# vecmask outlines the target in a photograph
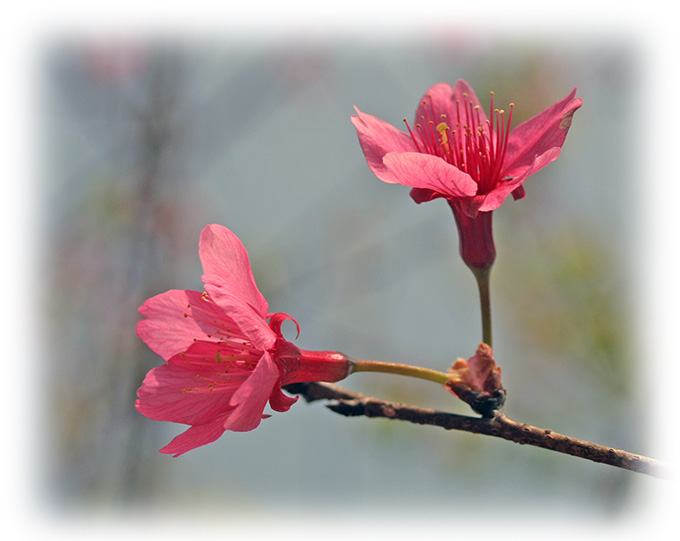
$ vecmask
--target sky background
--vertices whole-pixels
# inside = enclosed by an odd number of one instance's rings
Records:
[[[458,256],[455,226],[448,207],[440,200],[417,206],[404,187],[382,184],[368,169],[349,118],[354,106],[399,126],[403,117],[411,118],[424,91],[435,82],[467,79],[485,105],[491,89],[498,105],[515,102],[514,126],[566,96],[575,85],[585,104],[576,114],[561,157],[527,182],[527,199],[506,204],[493,216],[498,255],[492,276],[495,350],[509,396],[505,413],[518,420],[610,446],[663,458],[646,427],[651,416],[648,382],[635,364],[645,346],[639,315],[644,287],[639,257],[646,217],[636,208],[636,194],[648,173],[638,151],[645,120],[636,105],[647,90],[641,82],[649,61],[642,43],[631,36],[591,33],[579,41],[508,33],[491,37],[454,24],[441,24],[432,32],[385,40],[309,33],[255,40],[227,36],[183,39],[53,35],[38,47],[36,89],[40,268],[44,270],[42,313],[49,354],[35,360],[41,395],[36,457],[41,508],[67,520],[143,513],[163,517],[215,517],[231,523],[249,518],[265,524],[274,517],[332,517],[337,511],[366,520],[375,513],[389,520],[415,511],[425,517],[451,511],[470,517],[480,508],[502,508],[505,521],[517,517],[612,526],[647,506],[654,481],[632,473],[494,439],[376,419],[345,419],[316,404],[297,403],[287,414],[275,414],[252,433],[227,435],[176,460],[157,451],[184,427],[150,421],[134,411],[135,392],[147,371],[161,362],[134,335],[138,306],[148,297],[172,288],[201,289],[197,239],[203,226],[217,221],[235,231],[249,251],[257,283],[273,310],[292,314],[303,328],[296,345],[306,349],[335,349],[354,356],[446,369],[458,356],[470,357],[481,337],[475,280]],[[372,396],[465,413],[465,406],[431,384],[390,376],[357,374],[342,384]]]

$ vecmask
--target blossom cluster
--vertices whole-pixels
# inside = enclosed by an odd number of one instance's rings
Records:
[[[137,325],[137,334],[165,363],[148,372],[139,390],[135,408],[150,419],[187,424],[189,428],[160,450],[176,456],[216,440],[227,430],[244,431],[255,429],[266,416],[265,407],[280,413],[288,410],[298,399],[285,393],[283,387],[292,383],[341,380],[356,370],[369,370],[366,364],[357,369],[359,361],[336,351],[303,351],[283,337],[282,324],[289,319],[300,329],[296,321],[285,313],[269,313],[269,305],[255,283],[247,252],[236,235],[224,226],[211,224],[200,233],[199,255],[203,268],[204,291],[171,290],[148,299],[139,310],[143,318]],[[351,118],[370,170],[382,181],[412,187],[410,195],[417,204],[443,197],[451,208],[458,228],[462,260],[474,271],[488,271],[496,257],[492,228],[492,214],[511,194],[516,200],[525,197],[524,181],[559,157],[576,110],[583,104],[575,91],[534,117],[511,129],[513,103],[507,111],[495,108],[493,92],[487,114],[470,85],[460,79],[453,88],[444,82],[432,86],[420,100],[412,125],[405,119],[405,132],[359,109]],[[460,358],[445,377],[445,386],[483,415],[492,415],[502,406],[505,396],[490,344],[481,343],[475,356],[466,361]]]

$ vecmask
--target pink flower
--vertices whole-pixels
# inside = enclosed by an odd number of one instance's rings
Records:
[[[188,424],[190,428],[172,440],[161,452],[178,455],[216,440],[227,430],[248,431],[259,426],[267,402],[274,411],[286,412],[297,399],[283,393],[281,387],[291,383],[314,381],[338,381],[349,375],[353,362],[341,353],[304,351],[282,338],[281,325],[289,316],[281,313],[268,314],[268,304],[256,286],[246,250],[231,230],[219,225],[209,225],[201,233],[199,255],[203,266],[205,291],[171,290],[149,299],[140,307],[140,314],[146,318],[137,323],[137,334],[151,349],[165,360],[166,364],[150,370],[138,392],[137,410],[150,419]]]
[[[582,105],[582,99],[575,98],[576,88],[567,97],[510,131],[513,103],[508,113],[494,108],[492,92],[488,119],[473,89],[464,80],[459,80],[453,89],[448,83],[439,83],[430,88],[423,97],[416,112],[414,125],[410,126],[406,120],[407,133],[375,117],[358,111],[351,117],[369,167],[380,180],[412,187],[411,197],[419,203],[442,197],[446,199],[453,211],[459,231],[463,260],[472,268],[487,268],[493,263],[495,252],[491,230],[491,212],[500,207],[510,193],[516,200],[525,197],[523,182],[559,156],[575,111]]]

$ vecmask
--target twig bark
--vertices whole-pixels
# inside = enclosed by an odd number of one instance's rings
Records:
[[[539,447],[585,459],[661,478],[669,478],[671,474],[671,467],[665,463],[643,456],[567,436],[548,430],[517,422],[502,414],[492,417],[473,417],[438,411],[431,409],[380,400],[350,391],[334,384],[324,383],[299,383],[285,387],[289,392],[300,394],[309,402],[320,400],[333,400],[327,406],[330,410],[345,416],[381,417],[406,421],[419,424],[438,426],[448,430],[459,430],[502,438],[519,444]]]

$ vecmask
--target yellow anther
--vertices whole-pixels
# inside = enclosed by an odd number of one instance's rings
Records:
[[[448,137],[446,132],[450,129],[448,125],[444,122],[442,122],[436,126],[436,128],[440,135],[441,143],[442,145],[446,145],[448,141]]]

